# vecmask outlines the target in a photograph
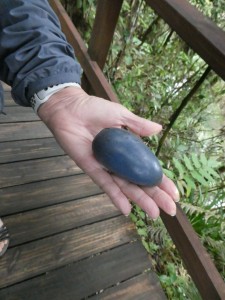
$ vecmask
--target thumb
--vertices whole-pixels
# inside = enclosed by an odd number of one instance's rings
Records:
[[[134,114],[128,110],[126,110],[125,109],[123,118],[124,122],[124,126],[128,127],[131,130],[138,135],[143,136],[148,136],[159,133],[162,129],[162,125],[159,124],[148,120],[138,116]]]

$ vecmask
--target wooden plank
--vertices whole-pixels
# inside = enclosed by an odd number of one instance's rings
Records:
[[[94,23],[88,48],[88,53],[91,59],[97,63],[101,70],[102,70],[105,64],[107,56],[113,37],[115,29],[119,16],[120,11],[122,6],[123,0],[113,0],[115,1],[107,0],[98,0],[97,3],[96,14]],[[86,76],[84,75],[82,79],[82,86],[88,94],[95,94],[91,88],[91,85]]]
[[[15,103],[12,99],[6,96],[7,98],[4,99],[4,106],[5,108],[13,106],[11,107],[15,106],[13,107],[18,107],[19,105]],[[6,95],[7,95],[6,91],[5,94]]]
[[[96,61],[101,69],[104,67],[109,49],[112,41],[115,29],[119,16],[120,11],[122,6],[123,0],[113,0],[115,1],[107,0],[98,0],[97,3],[96,15],[90,39],[88,48],[88,52],[92,60]]]
[[[110,85],[101,71],[101,70],[96,62],[92,61],[88,53],[87,48],[84,42],[65,10],[61,4],[58,0],[50,0],[50,4],[51,4],[61,23],[62,29],[66,36],[68,40],[75,50],[76,56],[84,71],[88,79],[91,84],[94,91],[97,96],[116,102],[120,102],[117,97],[110,86]]]
[[[11,92],[9,91],[4,90],[4,105],[6,108],[10,106],[17,106],[18,108],[18,103],[17,105],[13,99],[12,100]]]
[[[53,179],[32,183],[0,189],[0,216],[4,216],[25,211],[48,206],[49,205],[66,202],[72,200],[102,193],[100,189],[86,174],[80,174],[76,175]]]
[[[134,227],[134,225],[123,216],[115,217],[115,218],[85,226],[49,237],[9,249],[0,260],[0,288],[5,287],[22,281],[74,262],[104,251],[127,243],[136,238]]]
[[[177,205],[177,213],[176,217],[171,218],[171,217],[162,212],[161,211],[161,216],[165,225],[171,236],[176,246],[179,251],[188,271],[191,276],[204,300],[219,299],[225,299],[225,284],[224,282],[208,254],[203,246],[194,230],[190,225],[189,221],[179,205]]]
[[[38,239],[78,227],[96,222],[100,220],[119,215],[121,214],[114,206],[106,195],[98,195],[82,199],[76,200],[35,210],[10,216],[10,217],[3,218],[4,224],[6,225],[11,237],[10,246],[13,246]]]
[[[67,156],[58,156],[60,157],[45,158],[27,161],[18,162],[6,164],[1,165],[0,182],[0,188],[33,182],[43,180],[65,176],[73,175],[82,173],[82,170]]]
[[[0,144],[0,163],[6,163],[26,160],[33,159],[56,156],[64,155],[64,151],[60,147],[53,137],[52,138],[35,139],[18,141],[4,142]]]
[[[84,299],[98,291],[107,288],[143,272],[146,269],[150,267],[150,263],[142,246],[138,243],[132,243],[111,250],[65,267],[48,273],[45,275],[34,278],[0,291],[0,298],[3,300],[25,299],[42,300],[47,300],[51,299],[58,300],[67,299],[65,300]],[[133,284],[133,291],[134,295],[140,295],[140,297],[134,298],[130,290],[126,287],[127,294],[117,299],[165,299],[161,290],[158,282],[156,282],[154,273],[139,276],[129,281],[129,285]],[[121,283],[120,288],[128,285]],[[101,295],[97,295],[96,299],[100,299]],[[116,299],[114,298],[105,298],[108,299]],[[140,287],[143,289],[141,293]],[[152,295],[157,297],[150,297]]]
[[[149,273],[149,272],[132,278],[126,281],[124,281],[108,289],[97,295],[89,298],[92,300],[116,300],[120,299],[125,300],[147,300],[151,299],[156,300],[165,300],[167,299],[161,288],[159,281],[156,275],[153,272]]]
[[[15,141],[29,139],[36,139],[41,138],[52,137],[52,133],[50,131],[45,125],[42,121],[37,121],[35,122],[11,123],[7,124],[0,124],[0,142],[11,141]],[[0,150],[1,148],[1,143],[0,145]]]
[[[225,32],[209,19],[206,17],[186,0],[164,0],[160,1],[156,0],[146,0],[147,3],[170,25],[173,30],[177,32],[184,41],[207,62],[218,75],[225,80]]]
[[[33,109],[29,107],[24,107],[20,106],[16,105],[18,106],[9,106],[5,107],[4,112],[7,114],[5,115],[0,115],[0,123],[6,123],[30,121],[37,121],[41,119],[34,113]]]

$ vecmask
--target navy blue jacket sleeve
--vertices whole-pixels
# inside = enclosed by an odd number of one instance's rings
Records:
[[[47,0],[0,0],[0,79],[8,84],[12,87],[12,96],[17,103],[24,106],[30,106],[29,101],[30,97],[35,93],[51,85],[62,83],[73,82],[80,83],[81,68],[74,55],[74,51],[62,32],[60,27],[59,20],[51,8]]]

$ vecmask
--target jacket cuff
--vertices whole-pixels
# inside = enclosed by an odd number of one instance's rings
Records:
[[[40,91],[53,85],[62,84],[70,82],[72,82],[80,84],[81,82],[81,70],[80,66],[76,62],[76,64],[70,72],[67,69],[67,72],[61,72],[60,74],[54,75],[48,75],[44,76],[43,74],[35,73],[37,74],[32,74],[27,80],[25,79],[18,85],[16,87],[12,87],[12,96],[15,102],[20,105],[25,106],[30,106],[30,100],[34,94],[35,94]],[[26,83],[28,83],[28,84],[26,88]],[[40,72],[43,73],[43,70]]]

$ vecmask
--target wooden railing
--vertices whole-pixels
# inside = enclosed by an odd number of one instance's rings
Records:
[[[76,56],[80,63],[84,71],[84,75],[82,83],[83,87],[88,90],[92,89],[95,95],[116,102],[120,102],[107,81],[102,72],[111,43],[123,0],[98,0],[96,16],[88,50],[86,47],[77,30],[64,9],[58,0],[51,0],[52,6],[59,18],[64,32],[75,50]],[[202,57],[221,78],[225,79],[225,33],[212,22],[201,14],[195,7],[191,6],[187,0],[146,0],[146,3],[152,7],[181,37],[191,47]],[[221,277],[186,216],[178,203],[176,217],[170,217],[161,211],[161,217],[181,256],[185,264],[188,271],[196,285],[203,299],[215,300],[218,299],[225,299],[225,285]]]

